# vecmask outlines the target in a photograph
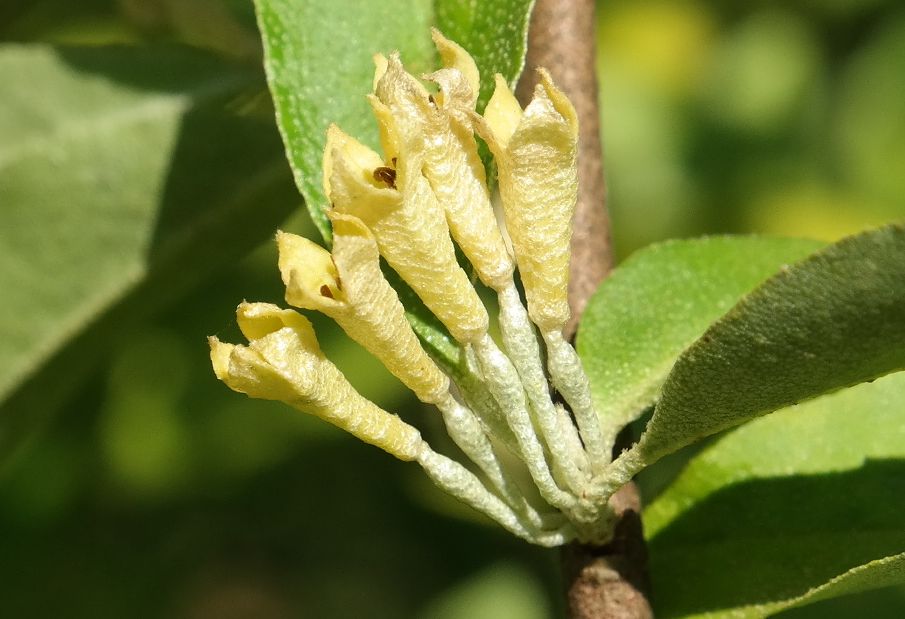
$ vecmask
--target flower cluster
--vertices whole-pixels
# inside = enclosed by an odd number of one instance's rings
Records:
[[[434,30],[433,37],[444,66],[424,79],[437,85],[434,94],[405,70],[398,54],[377,57],[374,90],[368,98],[380,129],[382,156],[333,125],[328,129],[322,179],[329,201],[334,240],[331,252],[299,236],[278,232],[279,266],[290,306],[325,313],[379,360],[423,401],[439,408],[449,435],[474,466],[468,467],[433,450],[415,428],[363,398],[321,353],[310,323],[299,313],[263,303],[244,303],[238,307],[238,323],[249,344],[233,345],[209,338],[215,375],[233,389],[253,397],[278,400],[322,418],[401,459],[417,461],[436,484],[530,542],[550,546],[576,539],[601,543],[611,534],[611,515],[601,474],[610,461],[611,444],[602,434],[587,379],[574,350],[561,333],[569,317],[567,291],[572,215],[576,198],[577,117],[570,102],[542,69],[532,101],[522,110],[502,76],[482,116],[475,111],[480,77],[472,57],[462,48]],[[381,256],[414,291],[458,343],[465,370],[451,379],[427,353],[409,324],[397,294],[381,273]],[[489,314],[455,255],[456,243],[482,282],[499,296],[500,345],[489,335]],[[496,162],[506,236],[497,222],[475,136],[485,140]],[[523,285],[527,310],[514,281],[516,269]],[[527,493],[518,481],[527,477],[537,488]],[[570,408],[551,398],[551,384]]]

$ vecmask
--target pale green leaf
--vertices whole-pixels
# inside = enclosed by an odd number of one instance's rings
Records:
[[[658,617],[761,617],[779,610],[837,596],[905,582],[905,444],[905,373],[897,373],[868,384],[863,384],[764,416],[730,432],[692,458],[675,482],[645,509],[644,524],[649,539],[652,574]]]
[[[679,358],[665,382],[653,416],[642,438],[625,460],[647,464],[698,439],[785,406],[905,368],[905,227],[893,225],[846,238],[783,270],[745,298],[695,342]]]
[[[578,350],[591,381],[595,402],[604,426],[613,433],[635,419],[654,402],[662,384],[679,354],[743,296],[785,264],[799,260],[823,244],[814,241],[751,237],[712,237],[702,239],[671,241],[646,248],[636,253],[616,269],[601,285],[584,312],[577,339]]]
[[[239,256],[269,235],[297,201],[280,152],[278,137],[266,115],[256,117],[238,113],[238,93],[262,91],[264,83],[257,74],[184,49],[92,48],[55,48],[34,45],[0,47],[0,198],[4,219],[0,231],[0,326],[0,400],[7,400],[0,416],[0,453],[35,425],[47,407],[29,400],[25,392],[59,396],[102,348],[100,342],[84,336],[95,327],[112,336],[130,315],[147,311],[225,261]],[[48,363],[79,342],[66,362],[49,369]]]

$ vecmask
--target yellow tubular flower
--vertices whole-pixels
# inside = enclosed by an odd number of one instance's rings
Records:
[[[496,222],[487,187],[484,167],[479,155],[469,114],[473,112],[478,93],[479,77],[476,65],[466,51],[434,30],[434,40],[446,67],[426,77],[439,85],[441,91],[431,98],[418,80],[406,72],[397,55],[378,59],[375,80],[376,101],[371,100],[381,129],[382,141],[385,152],[396,152],[395,144],[402,140],[420,140],[424,153],[424,173],[445,215],[451,233],[485,284],[497,289],[510,282],[514,266]]]
[[[478,131],[492,149],[499,171],[499,183],[506,223],[525,290],[531,319],[543,331],[560,330],[569,318],[567,292],[572,216],[577,196],[577,173],[576,160],[578,128],[576,111],[563,93],[555,87],[547,71],[539,69],[540,79],[531,102],[523,113],[503,78],[497,75],[496,88],[483,117],[473,116]]]
[[[464,343],[474,342],[487,331],[489,319],[485,309],[467,276],[457,263],[454,249],[442,211],[427,180],[422,174],[423,156],[414,140],[401,140],[396,167],[386,166],[378,155],[332,125],[328,131],[324,162],[324,187],[336,212],[356,216],[373,233],[381,255],[411,287],[458,341]],[[395,128],[386,135],[400,135]]]
[[[237,319],[241,330],[250,343],[246,346],[224,343],[213,337],[209,338],[211,360],[216,376],[234,390],[255,398],[282,401],[303,412],[317,416],[345,430],[365,442],[375,445],[402,460],[415,460],[424,446],[418,430],[364,398],[348,382],[339,370],[325,358],[320,349],[310,322],[298,313],[265,303],[242,303],[237,310]]]
[[[296,307],[318,310],[334,319],[350,337],[368,350],[423,401],[435,403],[448,392],[449,380],[426,354],[405,317],[402,304],[380,270],[378,247],[371,233],[360,220],[352,216],[331,212],[334,237],[332,255],[312,241],[292,234],[278,232],[279,267],[286,290],[286,301]]]

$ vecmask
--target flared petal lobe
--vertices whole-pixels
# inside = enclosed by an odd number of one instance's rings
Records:
[[[473,110],[479,94],[480,84],[480,75],[475,61],[467,51],[456,43],[448,39],[437,29],[433,28],[431,32],[434,43],[437,49],[444,67],[460,72],[468,85],[469,97],[464,103]]]
[[[339,370],[325,358],[320,349],[310,322],[298,313],[265,303],[242,303],[236,311],[240,329],[249,341],[249,345],[234,345],[221,342],[215,337],[209,338],[212,364],[217,377],[234,390],[256,398],[282,401],[303,412],[317,416],[347,431],[363,441],[374,445],[403,460],[411,460],[417,457],[422,441],[418,430],[364,398],[351,386]]]

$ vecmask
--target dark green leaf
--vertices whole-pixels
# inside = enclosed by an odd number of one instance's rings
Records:
[[[750,237],[714,237],[701,239],[673,241],[649,247],[633,255],[607,278],[592,298],[584,312],[577,340],[578,350],[591,380],[595,401],[603,426],[613,433],[636,418],[654,402],[662,384],[679,354],[744,295],[787,263],[799,260],[823,244],[813,241]]]
[[[695,456],[674,483],[647,508],[644,515],[645,531],[650,537],[651,565],[659,617],[689,617],[707,613],[709,617],[762,617],[775,611],[840,595],[905,582],[905,412],[905,373],[899,373],[765,416],[727,434]]]

